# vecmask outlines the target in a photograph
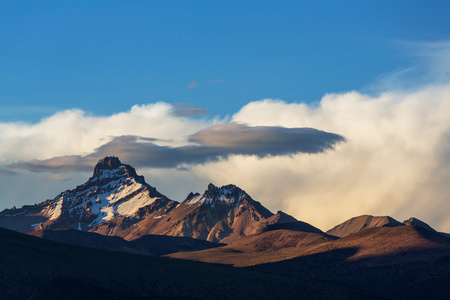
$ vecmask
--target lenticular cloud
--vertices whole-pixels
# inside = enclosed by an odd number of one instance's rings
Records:
[[[106,156],[115,155],[136,166],[159,168],[177,168],[186,165],[201,164],[227,158],[233,155],[253,155],[259,157],[287,155],[299,153],[319,153],[334,148],[335,144],[343,142],[344,138],[336,134],[325,132],[310,128],[292,128],[261,126],[253,127],[241,124],[232,123],[224,125],[217,125],[198,132],[190,136],[189,141],[197,144],[177,147],[163,146],[155,144],[158,139],[146,138],[135,136],[124,136],[116,137],[111,141],[103,145],[90,154],[85,156],[78,155],[60,156],[45,160],[36,160],[14,163],[8,166],[14,169],[23,169],[36,172],[48,172],[89,171],[99,159]]]

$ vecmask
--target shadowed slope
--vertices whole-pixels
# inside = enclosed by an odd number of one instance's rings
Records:
[[[28,233],[30,235],[51,240],[75,245],[95,248],[107,250],[147,255],[155,255],[157,256],[182,251],[191,251],[202,250],[222,246],[225,244],[213,243],[201,240],[184,237],[162,236],[156,235],[146,235],[132,241],[127,241],[122,238],[114,236],[105,236],[94,233],[69,229],[67,230],[41,230]]]
[[[418,226],[399,226],[391,228],[387,227],[373,228],[369,228],[337,240],[331,244],[319,246],[311,250],[311,253],[317,253],[334,249],[346,248],[353,247],[359,249],[356,253],[347,259],[355,260],[370,258],[370,263],[382,263],[380,264],[401,263],[411,261],[422,261],[429,262],[441,256],[450,254],[450,239],[442,236],[441,235]],[[378,260],[377,257],[382,256],[387,256],[389,255],[396,258],[392,261]]]
[[[304,279],[311,278],[336,282],[352,286],[389,299],[447,299],[450,292],[450,239],[422,227],[414,226],[398,226],[394,227],[378,227],[368,228],[340,239],[324,234],[282,230],[267,231],[260,234],[244,237],[226,246],[201,251],[173,253],[167,256],[172,257],[233,265],[253,270]]]
[[[257,232],[258,233],[259,233],[276,230],[281,230],[279,229],[298,231],[306,232],[323,234],[323,232],[319,229],[305,222],[294,220],[296,221],[292,221],[284,223],[266,223],[262,224]],[[280,213],[279,211],[277,214]]]
[[[172,257],[214,263],[230,264],[240,267],[284,260],[299,256],[304,251],[310,248],[311,246],[329,242],[335,240],[336,238],[323,233],[298,231],[281,229],[267,231],[259,234],[243,237],[226,246],[200,251],[174,253],[167,256]]]
[[[324,280],[330,280],[350,285],[390,299],[447,299],[450,292],[450,239],[420,227],[412,226],[369,228],[332,242],[322,244],[311,247],[301,255],[293,259],[250,267],[250,269],[299,278],[312,278]]]
[[[426,223],[416,218],[412,217],[407,220],[403,221],[403,224],[406,225],[410,225],[422,227],[430,231],[436,232],[436,230],[434,229]]]

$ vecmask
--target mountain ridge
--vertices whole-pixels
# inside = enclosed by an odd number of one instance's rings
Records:
[[[326,233],[334,236],[341,237],[345,237],[359,232],[365,230],[369,228],[386,227],[396,227],[412,225],[424,228],[430,231],[435,232],[447,237],[450,237],[450,235],[442,232],[438,232],[426,223],[414,217],[412,217],[402,222],[400,222],[393,218],[389,216],[382,216],[363,215],[354,217],[347,220],[326,231]]]
[[[204,193],[190,193],[184,201],[175,205],[173,204],[148,216],[148,217],[133,223],[124,218],[117,218],[94,227],[91,231],[108,235],[110,230],[114,230],[114,234],[130,240],[149,233],[162,235],[185,236],[216,242],[228,243],[243,236],[254,234],[266,223],[276,223],[295,220],[293,217],[281,212],[273,214],[260,203],[254,200],[243,190],[233,184],[218,187],[210,183]]]
[[[210,182],[203,194],[190,192],[184,201],[178,202],[170,199],[145,182],[144,176],[138,175],[135,169],[129,165],[122,163],[116,156],[107,156],[98,161],[90,178],[84,183],[71,190],[66,190],[54,198],[34,205],[26,205],[21,208],[6,209],[0,213],[0,226],[26,233],[35,230],[58,229],[74,229],[108,235],[120,236],[127,240],[132,240],[148,234],[183,236],[215,242],[230,243],[242,237],[271,230],[284,229],[288,230],[307,231],[314,229],[316,233],[322,233],[322,231],[307,223],[302,222],[281,211],[274,214],[236,185],[230,184],[219,187]],[[327,231],[330,235],[341,237],[369,228],[378,227],[404,226],[410,224],[421,226],[433,230],[429,225],[415,218],[411,218],[401,223],[389,216],[380,216],[362,215],[348,220]]]
[[[274,214],[236,185],[231,184],[220,187],[210,183],[204,193],[190,193],[183,202],[173,201],[145,182],[144,177],[137,174],[135,168],[123,163],[116,156],[108,156],[99,160],[95,166],[92,176],[84,183],[71,190],[66,190],[55,197],[35,205],[0,212],[0,226],[26,233],[35,230],[60,229],[73,229],[123,237],[127,240],[132,240],[148,234],[184,236],[215,242],[223,242],[228,243],[243,236],[253,234],[268,224],[297,221],[296,219],[280,211]]]
[[[64,243],[81,246],[113,251],[145,255],[159,256],[182,251],[197,251],[226,245],[225,244],[213,243],[207,241],[185,237],[178,237],[159,235],[147,235],[131,241],[124,240],[123,238],[116,236],[106,236],[90,232],[82,231],[71,229],[64,229],[50,230],[36,230],[28,233],[28,235]]]

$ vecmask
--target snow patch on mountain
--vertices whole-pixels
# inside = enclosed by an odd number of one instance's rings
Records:
[[[204,203],[206,198],[205,195],[198,195],[200,194],[197,195],[193,198],[187,201],[186,204],[188,205],[192,205],[200,203]]]
[[[53,220],[58,218],[61,214],[62,210],[63,198],[60,198],[56,203],[56,205],[48,207],[48,208],[45,212],[47,216],[50,216],[50,220]]]
[[[237,205],[241,203],[245,196],[245,192],[233,185],[229,185],[221,187],[217,187],[212,184],[209,184],[208,188],[203,195],[197,194],[193,195],[192,197],[188,197],[184,204],[190,205],[188,206],[199,204],[211,204],[211,207],[214,207],[214,203],[219,202],[223,202],[227,204],[233,204]]]

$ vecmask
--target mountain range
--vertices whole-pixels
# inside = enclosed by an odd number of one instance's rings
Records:
[[[117,253],[127,253],[124,259],[134,261],[134,255],[157,256],[164,255],[167,262],[179,259],[229,265],[261,274],[269,273],[287,280],[310,282],[311,286],[323,289],[323,293],[316,292],[316,288],[303,290],[303,297],[320,298],[334,298],[337,294],[345,298],[376,298],[408,299],[425,297],[431,288],[434,299],[445,299],[450,289],[450,239],[448,234],[437,232],[424,222],[412,217],[402,223],[388,216],[376,216],[364,215],[352,218],[324,232],[281,211],[274,214],[236,185],[218,187],[210,183],[204,193],[190,193],[185,200],[178,202],[170,199],[145,182],[144,177],[138,175],[133,167],[122,163],[117,157],[109,156],[100,160],[95,167],[93,174],[85,183],[38,204],[8,209],[0,212],[0,226],[14,231],[0,231],[6,238],[0,241],[3,252],[11,246],[11,240],[20,240],[13,250],[28,256],[29,248],[38,249],[48,241],[66,254],[56,252],[51,255],[66,256],[71,246],[83,256],[94,248],[98,251],[113,251]],[[0,270],[7,275],[11,272],[10,262],[4,262]],[[36,264],[44,268],[46,263],[33,261],[30,265]],[[267,292],[274,298],[286,298],[288,294],[276,296]],[[3,254],[13,260],[21,257]],[[13,283],[3,278],[2,285]],[[198,276],[198,272],[191,269],[192,276]],[[95,283],[101,289],[110,287]],[[146,288],[138,290],[137,294],[146,292]],[[111,275],[117,280],[123,275]],[[24,274],[12,272],[19,278]],[[135,293],[135,287],[126,286]],[[31,289],[29,299],[35,295]],[[174,298],[180,295],[168,293]],[[196,294],[196,298],[205,298]],[[38,282],[42,279],[31,279]]]
[[[98,162],[92,175],[87,182],[71,190],[65,191],[54,198],[32,206],[4,210],[0,214],[0,226],[25,233],[35,230],[62,229],[75,229],[108,235],[118,236],[131,240],[149,234],[190,237],[215,242],[230,242],[247,235],[255,233],[263,227],[271,224],[297,221],[296,219],[280,211],[274,214],[252,198],[244,191],[234,185],[219,187],[209,184],[207,189],[203,194],[191,193],[180,203],[169,199],[144,181],[143,176],[137,175],[134,168],[121,162],[117,157],[105,157]]]

